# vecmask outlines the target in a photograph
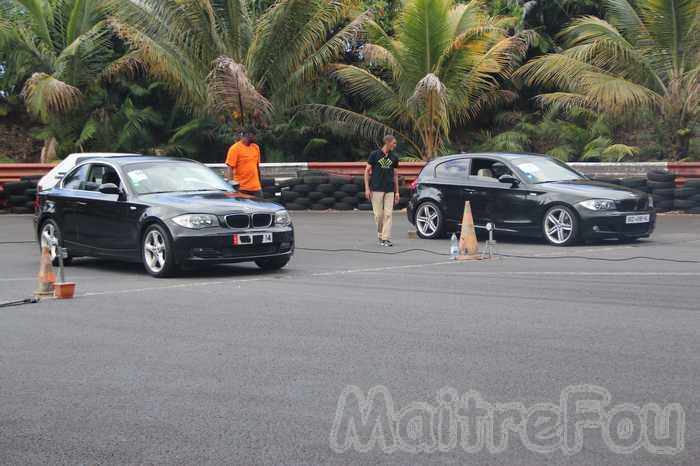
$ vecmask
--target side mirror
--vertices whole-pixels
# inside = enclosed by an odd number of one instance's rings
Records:
[[[499,181],[502,183],[511,185],[511,187],[515,187],[519,185],[520,181],[515,177],[511,175],[506,174],[499,177]]]
[[[228,180],[229,184],[236,190],[239,190],[240,186],[240,184],[238,181],[232,180]]]
[[[105,184],[101,184],[98,189],[99,192],[103,194],[114,195],[121,195],[121,192],[119,188],[116,184],[111,183],[107,183]]]

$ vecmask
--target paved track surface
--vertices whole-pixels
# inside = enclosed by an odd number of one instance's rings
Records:
[[[455,263],[442,256],[419,252],[392,255],[298,251],[290,265],[280,273],[261,273],[253,266],[229,266],[190,272],[171,280],[151,279],[139,266],[82,259],[68,269],[68,278],[78,282],[78,298],[0,309],[0,464],[559,464],[700,464],[700,264],[640,260],[613,262],[578,259],[571,256],[618,259],[640,256],[700,260],[700,218],[693,216],[661,216],[655,237],[629,246],[616,242],[559,249],[538,242],[501,239],[498,252],[536,258],[506,258],[485,262]],[[612,403],[680,403],[686,414],[685,450],[674,456],[653,455],[642,448],[629,455],[612,454],[594,428],[586,431],[582,450],[575,455],[533,453],[514,436],[502,453],[467,453],[461,449],[429,453],[332,451],[329,439],[339,397],[346,385],[357,385],[365,392],[377,384],[387,387],[397,410],[417,400],[435,404],[436,391],[448,385],[461,393],[476,389],[487,402],[558,403],[562,389],[573,384],[595,384],[612,392]],[[449,241],[409,240],[404,216],[399,214],[394,226],[396,247],[390,250],[376,247],[368,213],[299,213],[294,215],[299,248],[353,248],[384,252],[420,247],[446,254]],[[31,217],[1,216],[0,225],[0,302],[29,297],[35,286],[38,256],[35,244],[7,242],[28,240]]]

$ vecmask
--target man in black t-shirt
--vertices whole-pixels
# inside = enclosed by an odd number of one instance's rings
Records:
[[[393,246],[391,239],[391,231],[393,210],[394,204],[399,202],[398,175],[396,169],[399,164],[399,159],[393,152],[397,145],[396,137],[388,135],[383,138],[383,147],[371,153],[368,159],[364,174],[365,190],[365,196],[372,204],[374,216],[377,227],[379,246]]]

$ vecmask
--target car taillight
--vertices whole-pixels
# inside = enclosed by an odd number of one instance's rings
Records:
[[[415,191],[417,189],[418,179],[415,179],[414,181],[410,183],[409,187],[411,191]]]

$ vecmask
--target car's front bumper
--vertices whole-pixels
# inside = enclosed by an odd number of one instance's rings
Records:
[[[263,229],[235,230],[222,228],[197,230],[188,230],[181,227],[172,228],[175,257],[177,263],[232,263],[253,261],[259,259],[282,256],[291,256],[294,252],[294,232],[292,227],[272,227]],[[252,235],[254,244],[235,245],[233,239],[235,234],[242,235]],[[272,233],[273,239],[271,243],[262,244],[262,232]]]
[[[639,238],[648,237],[654,232],[656,221],[656,214],[654,210],[621,212],[623,211],[593,211],[583,208],[577,208],[580,219],[580,231],[583,239],[614,237],[619,238]],[[627,216],[634,215],[648,215],[651,221],[644,223],[634,223],[630,224],[626,223]]]

